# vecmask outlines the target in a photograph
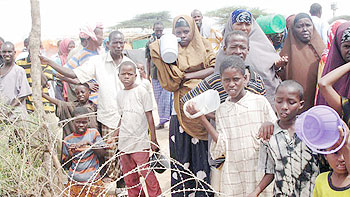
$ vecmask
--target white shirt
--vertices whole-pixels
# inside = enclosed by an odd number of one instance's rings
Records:
[[[110,53],[105,53],[105,54],[93,56],[85,63],[79,67],[74,69],[73,70],[80,82],[83,83],[87,82],[92,79],[95,79],[99,85],[98,95],[98,99],[97,120],[107,127],[117,129],[120,118],[118,111],[117,103],[116,99],[118,90],[122,90],[124,87],[120,80],[118,76],[119,72],[119,67],[122,62],[129,61],[133,61],[124,55],[120,64],[116,65],[111,56]],[[140,80],[138,71],[136,68],[136,72],[138,77],[136,83],[139,84]]]
[[[122,152],[130,153],[135,152],[140,152],[147,149],[150,149],[150,144],[148,136],[148,123],[145,112],[152,111],[153,106],[151,96],[147,91],[142,85],[138,85],[138,86],[132,89],[128,90],[122,90],[118,92],[117,99],[119,114],[122,116],[119,134],[118,143],[118,149]]]
[[[273,110],[266,98],[263,96],[246,91],[246,94],[236,103],[229,101],[230,97],[223,103],[219,107],[216,111],[216,129],[219,135],[216,143],[211,141],[210,151],[212,158],[216,159],[225,154],[225,160],[222,171],[220,191],[228,196],[246,196],[253,191],[259,183],[263,175],[264,174],[257,169],[259,152],[260,142],[257,138],[258,132],[261,124],[267,121],[273,122],[277,119]],[[266,188],[260,196],[272,196],[272,186]]]
[[[15,60],[15,61],[28,57],[29,53],[28,51],[24,51],[20,53],[19,53]]]
[[[327,46],[327,33],[329,26],[329,24],[327,22],[316,16],[311,16],[312,21],[317,32],[318,32],[322,39],[325,45],[326,44]]]

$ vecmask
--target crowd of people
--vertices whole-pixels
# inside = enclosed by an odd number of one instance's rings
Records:
[[[42,94],[45,113],[63,124],[63,141],[61,162],[68,175],[65,192],[69,196],[106,195],[105,185],[118,180],[118,187],[125,187],[129,196],[146,196],[139,178],[144,176],[148,196],[158,196],[162,194],[160,185],[154,172],[148,163],[150,154],[160,151],[155,130],[163,129],[169,121],[169,141],[171,164],[171,196],[350,196],[350,144],[348,140],[350,121],[350,21],[338,20],[329,25],[321,19],[322,7],[316,3],[310,6],[310,14],[300,13],[287,17],[285,26],[280,31],[272,33],[264,32],[251,13],[243,8],[232,11],[222,32],[217,31],[204,22],[202,13],[196,9],[189,15],[181,15],[173,18],[172,33],[179,39],[177,60],[169,64],[162,59],[160,43],[164,28],[163,23],[159,21],[153,24],[154,32],[146,46],[145,52],[146,66],[124,54],[125,37],[121,31],[110,31],[106,44],[107,50],[102,49],[104,28],[101,23],[80,28],[79,44],[68,38],[60,41],[58,54],[51,58],[40,55],[42,67]],[[9,120],[19,117],[24,118],[35,110],[31,93],[32,85],[30,51],[28,46],[16,57],[15,44],[0,38],[1,55],[0,60],[0,102],[11,107],[5,113]],[[298,115],[316,105],[328,105],[337,111],[344,121],[344,128],[339,130],[340,136],[347,139],[343,147],[337,152],[323,156],[314,152],[296,135],[294,125]],[[221,104],[216,111],[191,120],[185,113],[196,114],[199,110],[191,99],[210,89],[218,91]],[[159,125],[154,124],[153,109],[158,109]],[[126,183],[122,186],[121,176]]]

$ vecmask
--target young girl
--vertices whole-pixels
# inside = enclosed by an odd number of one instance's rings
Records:
[[[341,136],[339,141],[332,147],[328,149],[329,150],[335,149],[333,147],[337,147],[342,140],[344,136],[344,132],[346,133],[346,141],[342,148],[338,152],[331,154],[325,155],[326,159],[333,170],[332,171],[323,173],[318,176],[315,182],[315,188],[313,193],[313,197],[321,197],[325,196],[340,197],[346,197],[350,196],[350,152],[349,133],[349,129],[345,124],[345,131],[340,128],[340,134]]]
[[[124,180],[128,189],[128,196],[145,196],[142,186],[139,179],[139,173],[134,169],[137,168],[141,169],[140,173],[146,180],[146,184],[149,197],[158,196],[162,193],[157,178],[152,170],[146,170],[150,167],[147,163],[149,160],[149,150],[151,147],[153,151],[158,151],[158,143],[156,137],[154,122],[152,114],[152,102],[151,95],[147,92],[145,88],[140,85],[135,84],[136,76],[136,66],[133,62],[127,61],[121,64],[119,68],[119,77],[124,86],[124,89],[117,93],[117,103],[119,114],[121,115],[121,119],[119,123],[119,129],[113,135],[113,137],[118,136],[118,148],[121,153],[120,157],[123,174],[125,175]],[[148,127],[150,130],[152,144],[150,146],[148,135]],[[132,173],[129,171],[135,171]]]
[[[342,97],[340,96],[338,92],[334,89],[333,84],[337,82],[341,77],[350,72],[350,62],[349,62],[335,69],[326,75],[322,77],[320,81],[319,82],[320,91],[323,96],[329,105],[331,107],[337,111],[338,113],[343,115],[343,119],[347,124],[349,127],[350,123],[350,105],[349,100],[350,98]]]

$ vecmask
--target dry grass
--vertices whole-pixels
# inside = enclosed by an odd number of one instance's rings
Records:
[[[35,113],[29,115],[23,120],[20,118],[15,119],[7,117],[5,112],[10,109],[2,105],[0,108],[0,130],[2,133],[0,136],[0,196],[63,196],[64,188],[64,184],[67,180],[67,174],[59,163],[58,157],[60,158],[58,151],[62,141],[61,128],[57,127],[57,121],[53,121],[45,117],[41,118]],[[168,169],[167,172],[162,174],[156,174],[161,185],[164,196],[170,196],[171,192],[170,187],[170,172]],[[168,133],[163,133],[158,136],[164,139],[159,140],[162,152],[170,161],[168,149]],[[205,184],[202,180],[198,179],[194,174],[187,174],[200,184]],[[144,179],[141,179],[141,184],[145,186]],[[140,169],[134,169],[135,172]],[[87,183],[86,187],[90,187]]]

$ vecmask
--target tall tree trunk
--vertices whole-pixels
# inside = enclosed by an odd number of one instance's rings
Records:
[[[35,108],[39,113],[40,116],[42,116],[44,111],[43,108],[42,100],[41,79],[41,74],[42,70],[40,61],[39,56],[40,51],[41,35],[41,28],[40,7],[39,0],[31,0],[31,9],[32,23],[32,27],[30,35],[29,46],[31,63],[32,91],[33,100]]]
[[[43,196],[50,196],[50,193],[55,196],[60,193],[63,188],[63,183],[62,178],[63,176],[62,167],[59,161],[57,154],[54,147],[55,141],[52,140],[52,134],[56,131],[50,131],[48,127],[48,120],[46,119],[42,101],[42,71],[41,64],[39,56],[40,52],[41,38],[41,26],[40,9],[40,5],[39,0],[30,0],[31,4],[32,27],[30,35],[29,45],[31,64],[32,90],[33,101],[34,106],[39,118],[39,122],[41,126],[40,133],[41,136],[48,139],[43,139],[46,143],[47,150],[43,154],[43,163],[45,170],[47,174],[47,178],[49,183],[48,187],[49,191],[45,189]]]

